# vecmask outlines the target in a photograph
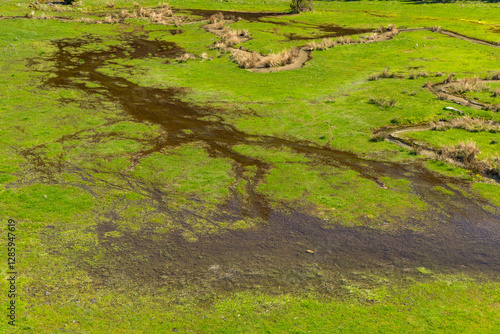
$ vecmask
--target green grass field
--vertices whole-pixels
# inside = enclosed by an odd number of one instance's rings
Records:
[[[498,123],[500,75],[500,22],[497,2],[355,1],[314,1],[314,11],[291,15],[288,0],[169,1],[172,12],[163,22],[155,21],[164,5],[152,0],[83,0],[68,5],[6,0],[0,4],[0,208],[3,227],[1,256],[2,333],[407,333],[496,333],[500,327],[500,243],[500,191],[496,175],[469,170],[452,161],[426,156],[386,138],[392,131],[407,130],[403,137],[439,151],[444,147],[472,140],[480,151],[473,159],[493,161],[500,155],[498,131],[424,130],[431,124],[466,117]],[[270,73],[257,73],[238,67],[230,52],[212,47],[221,38],[203,28],[217,10],[239,19],[224,23],[232,29],[247,29],[250,39],[235,46],[264,56],[328,38],[338,39],[343,30],[357,42],[378,29],[392,25],[400,31],[390,40],[348,44],[308,52],[308,60],[299,69]],[[437,87],[452,73],[455,80],[475,77],[489,81],[484,88],[455,94],[488,107],[458,105],[428,87]],[[7,305],[15,300],[15,326],[9,324]],[[11,271],[16,271],[15,298],[9,297]],[[16,220],[15,231],[9,230],[8,219]],[[132,16],[140,7],[149,14]],[[15,265],[7,266],[14,253],[15,248]],[[462,114],[445,108],[458,108]]]

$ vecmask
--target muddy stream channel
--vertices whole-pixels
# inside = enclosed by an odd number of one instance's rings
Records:
[[[146,35],[129,33],[122,35],[123,43],[100,50],[85,48],[86,44],[104,42],[95,37],[89,36],[79,39],[65,39],[54,41],[56,52],[42,59],[51,61],[54,65],[45,84],[56,88],[77,89],[92,95],[99,94],[106,100],[117,104],[136,121],[160,125],[164,130],[163,135],[150,143],[150,148],[137,156],[143,157],[166,148],[192,143],[202,143],[211,156],[231,159],[235,178],[247,180],[244,198],[236,193],[220,212],[230,212],[242,219],[257,218],[266,223],[247,230],[229,230],[199,237],[196,242],[187,242],[178,231],[159,235],[147,227],[115,239],[121,247],[108,249],[105,242],[101,244],[108,260],[106,265],[88,268],[95,276],[110,284],[117,284],[119,276],[154,284],[165,283],[175,287],[207,281],[207,277],[211,277],[211,284],[226,290],[238,287],[270,286],[293,290],[298,285],[325,286],[326,276],[304,274],[304,268],[317,267],[323,272],[332,274],[360,270],[391,271],[402,275],[421,266],[441,272],[481,274],[495,279],[500,269],[500,218],[498,209],[470,195],[466,197],[449,183],[467,190],[467,182],[438,175],[416,164],[406,164],[363,159],[352,153],[335,150],[309,142],[275,137],[247,134],[228,124],[213,110],[191,105],[181,100],[182,90],[143,87],[121,77],[107,75],[99,70],[107,63],[119,59],[137,59],[153,57],[173,58],[183,53],[182,49],[170,42],[147,39]],[[241,144],[254,145],[266,148],[288,148],[294,152],[309,157],[313,162],[356,171],[362,177],[384,187],[381,177],[410,180],[413,192],[430,206],[429,213],[414,218],[415,222],[428,219],[436,222],[433,227],[421,232],[402,230],[390,233],[368,228],[334,225],[290,208],[272,209],[268,199],[255,190],[272,167],[268,162],[236,152],[233,147]],[[104,218],[97,226],[97,233],[100,238],[108,231],[113,231],[116,221]],[[454,194],[443,196],[432,189],[439,185]],[[244,173],[247,166],[254,166],[256,172],[250,176]],[[137,253],[141,254],[141,262],[137,264]],[[94,84],[90,88],[85,82]]]

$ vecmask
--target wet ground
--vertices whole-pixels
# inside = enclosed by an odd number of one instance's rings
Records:
[[[311,29],[311,28],[315,29],[319,32],[311,35],[305,35],[293,33],[284,35],[288,40],[308,40],[346,36],[374,32],[374,29],[345,27],[333,24],[312,24],[294,21],[286,22],[269,20],[270,18],[294,14],[288,13],[256,12],[245,12],[225,11],[190,9],[185,9],[183,12],[202,17],[204,19],[209,19],[213,14],[222,13],[226,19],[236,20],[240,18],[252,22],[263,22],[283,26],[289,26],[293,24],[295,26]]]
[[[143,229],[112,238],[103,234],[117,229],[118,216],[100,217],[95,231],[100,241],[98,248],[82,257],[104,254],[105,264],[86,268],[105,284],[117,284],[120,277],[152,284],[165,284],[175,287],[191,284],[204,284],[209,280],[211,285],[224,289],[239,287],[272,286],[293,289],[302,284],[310,284],[329,291],[328,281],[331,274],[356,270],[397,272],[402,276],[420,266],[444,272],[482,274],[495,278],[500,271],[500,217],[496,208],[452,188],[449,183],[467,191],[468,183],[438,175],[418,165],[405,164],[364,159],[352,153],[340,151],[305,141],[247,134],[226,123],[217,111],[193,106],[181,100],[182,89],[142,87],[122,77],[103,74],[100,69],[118,58],[138,59],[152,57],[168,60],[183,53],[182,49],[169,42],[148,39],[146,34],[129,33],[122,35],[122,43],[102,50],[84,48],[90,43],[101,42],[92,36],[54,41],[55,53],[42,60],[54,63],[46,83],[55,88],[76,89],[115,103],[137,122],[160,125],[164,130],[163,134],[146,143],[147,149],[131,157],[132,164],[139,164],[141,158],[165,148],[200,142],[211,156],[230,159],[236,179],[246,180],[245,195],[234,195],[213,217],[218,220],[259,219],[260,225],[247,230],[222,231],[214,235],[201,235],[196,242],[189,242],[178,232],[158,234],[146,224]],[[400,231],[390,233],[359,227],[345,227],[335,223],[329,223],[287,207],[276,209],[269,204],[270,200],[256,190],[272,166],[269,162],[235,152],[234,146],[243,144],[266,148],[288,148],[298,154],[308,156],[312,162],[358,172],[359,176],[384,187],[381,177],[410,180],[412,191],[428,204],[429,211],[408,223],[426,226],[425,232]],[[166,210],[165,203],[170,197],[159,188],[149,189],[159,211]],[[445,196],[433,190],[438,185],[453,193]],[[249,176],[244,170],[252,165],[257,171]],[[55,167],[38,163],[41,170]],[[36,154],[32,152],[32,163],[37,164]],[[321,269],[311,272],[311,266]],[[85,82],[95,84],[91,89]],[[59,172],[66,168],[62,163]]]

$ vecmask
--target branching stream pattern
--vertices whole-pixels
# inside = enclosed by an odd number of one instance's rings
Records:
[[[174,281],[181,278],[194,282],[214,268],[212,264],[219,264],[225,268],[233,268],[231,282],[239,275],[238,281],[266,281],[264,276],[256,278],[255,272],[260,268],[291,268],[314,261],[334,270],[339,267],[351,268],[382,265],[405,267],[427,266],[498,273],[500,266],[499,216],[495,214],[496,208],[484,209],[488,204],[464,195],[447,184],[461,182],[435,174],[420,166],[364,159],[352,153],[336,150],[310,142],[269,136],[247,134],[228,124],[212,110],[194,106],[179,99],[180,89],[142,87],[122,77],[108,75],[99,70],[110,60],[123,58],[138,59],[152,57],[172,58],[184,52],[173,43],[148,39],[146,35],[135,33],[122,34],[122,43],[103,50],[90,50],[84,46],[100,41],[91,36],[79,39],[66,39],[54,41],[56,51],[43,61],[52,61],[54,66],[46,83],[55,88],[76,89],[91,94],[100,94],[103,99],[117,104],[137,121],[161,126],[164,130],[160,136],[152,139],[147,149],[130,157],[133,165],[139,164],[142,158],[166,148],[201,142],[211,156],[231,160],[236,180],[246,180],[244,201],[235,197],[229,202],[240,201],[238,218],[257,218],[266,223],[262,226],[248,231],[227,231],[214,235],[201,235],[196,243],[187,242],[176,232],[153,239],[148,229],[115,238],[114,243],[120,245],[120,249],[107,248],[103,234],[113,230],[113,221],[105,218],[98,224],[97,233],[103,241],[101,245],[106,250],[109,272],[94,268],[88,268],[98,277],[118,276],[122,274],[149,282],[159,282],[165,275]],[[434,231],[429,233],[403,232],[398,235],[390,235],[364,228],[326,227],[321,220],[290,210],[286,213],[272,208],[269,204],[270,200],[256,190],[273,166],[269,162],[239,153],[233,147],[242,144],[278,149],[284,147],[298,154],[307,156],[314,162],[354,171],[362,177],[384,187],[381,177],[409,180],[414,192],[432,208],[428,217],[415,217],[443,222]],[[34,148],[24,152],[28,160],[43,170],[43,166]],[[159,189],[153,189],[158,208],[169,198]],[[444,198],[432,190],[439,185],[454,194]],[[147,260],[141,262],[141,271],[135,270],[137,251]],[[257,171],[249,177],[244,171],[252,165]],[[304,247],[317,250],[313,256],[304,253]],[[89,88],[83,81],[94,83],[95,88]],[[170,249],[168,256],[162,255],[165,249]],[[59,172],[69,167],[59,165]],[[123,177],[133,182],[125,173]]]

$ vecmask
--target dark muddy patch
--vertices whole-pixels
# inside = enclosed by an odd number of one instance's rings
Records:
[[[85,46],[98,40],[90,36],[79,39],[66,39],[54,41],[56,52],[44,60],[53,62],[54,66],[46,83],[56,88],[77,89],[92,95],[99,92],[104,100],[116,103],[135,121],[148,124],[157,124],[164,130],[161,135],[144,144],[147,148],[132,157],[133,163],[139,164],[141,158],[169,147],[176,147],[186,144],[202,144],[211,157],[221,157],[230,160],[236,180],[245,180],[245,195],[235,195],[229,203],[211,216],[218,221],[257,218],[263,224],[247,230],[222,230],[212,235],[198,235],[196,242],[188,242],[180,232],[161,234],[155,232],[146,225],[137,232],[122,232],[121,237],[105,235],[115,229],[120,223],[119,215],[97,218],[98,223],[96,231],[100,241],[98,248],[90,254],[81,254],[86,257],[101,253],[106,254],[99,266],[86,266],[90,271],[104,282],[126,277],[142,282],[175,286],[207,281],[207,277],[223,289],[268,285],[293,289],[299,282],[312,282],[315,286],[324,281],[303,268],[316,265],[332,273],[338,273],[344,270],[391,268],[402,272],[408,268],[423,266],[438,270],[498,273],[500,266],[500,217],[494,212],[496,208],[485,210],[486,203],[463,194],[448,185],[453,184],[467,190],[467,183],[432,173],[422,166],[364,159],[352,153],[336,150],[305,141],[245,133],[228,124],[212,109],[196,107],[181,100],[182,89],[142,87],[122,77],[103,74],[99,69],[108,61],[118,58],[139,59],[149,57],[172,58],[184,51],[171,42],[148,40],[146,35],[123,34],[121,44],[110,46],[103,50],[86,50]],[[288,148],[298,154],[308,156],[314,164],[323,164],[346,170],[351,170],[383,187],[382,177],[408,180],[411,184],[411,191],[428,204],[428,214],[403,223],[418,225],[420,220],[430,220],[434,227],[425,232],[418,233],[402,229],[398,233],[390,234],[371,229],[343,227],[335,223],[327,228],[324,221],[296,212],[284,213],[271,207],[267,198],[256,190],[273,166],[269,162],[236,152],[233,147],[243,144],[259,146],[263,148]],[[172,199],[156,185],[143,184],[159,212],[168,210],[164,204]],[[453,194],[445,197],[433,190],[438,185]],[[53,172],[61,172],[47,164],[39,163],[41,169],[52,168]],[[81,81],[92,82],[97,88],[90,88]],[[248,166],[256,171],[249,176],[246,172]],[[177,218],[181,222],[184,218],[181,213]],[[305,250],[313,250],[315,254],[308,254]]]
[[[200,16],[204,19],[209,19],[213,15],[218,13],[222,13],[224,15],[225,19],[229,19],[236,20],[239,18],[244,19],[251,22],[259,22],[262,18],[269,17],[273,17],[287,15],[291,14],[289,13],[263,12],[249,12],[227,11],[214,10],[194,9],[179,9],[180,12],[185,12],[191,15]]]
[[[326,25],[319,25],[317,26],[319,30],[325,32],[334,34],[334,36],[345,36],[365,33],[372,32],[374,32],[374,29],[368,28],[358,28],[346,27],[330,24],[331,25],[324,24]]]
[[[119,237],[107,237],[103,234],[114,230],[113,222],[103,222],[98,225],[99,247],[97,251],[107,258],[106,272],[99,268],[90,268],[93,275],[104,282],[111,277],[127,277],[142,284],[166,285],[176,289],[190,286],[224,290],[256,288],[266,288],[267,292],[278,288],[282,291],[299,291],[309,288],[326,293],[335,293],[341,284],[339,274],[344,277],[353,272],[362,271],[394,277],[403,277],[416,274],[416,268],[423,267],[441,273],[457,274],[461,273],[476,274],[480,272],[485,277],[495,280],[500,269],[499,235],[487,227],[492,221],[477,218],[474,223],[463,221],[464,229],[454,224],[441,226],[438,230],[422,233],[405,230],[393,235],[366,228],[356,227],[328,226],[319,219],[295,212],[289,213],[273,210],[270,214],[266,225],[247,230],[231,230],[216,235],[202,236],[195,242],[189,242],[178,233],[160,235],[146,227],[138,232],[126,233]]]

